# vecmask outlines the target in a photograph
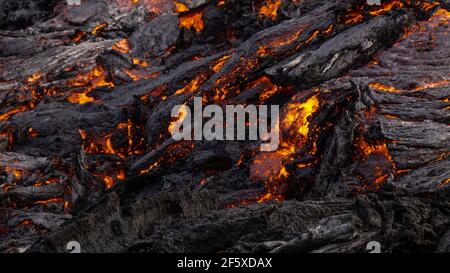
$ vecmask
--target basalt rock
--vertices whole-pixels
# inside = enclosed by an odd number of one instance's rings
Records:
[[[450,66],[448,27],[450,20],[448,1],[416,1],[386,0],[379,6],[371,6],[362,0],[334,1],[270,1],[230,0],[166,1],[86,0],[79,6],[67,6],[66,1],[2,1],[0,7],[0,252],[65,252],[68,241],[79,241],[82,252],[230,252],[234,253],[339,252],[367,252],[367,242],[379,241],[383,252],[449,252],[449,221],[450,135],[449,124]],[[193,111],[194,97],[201,97],[204,104],[213,104],[225,109],[226,105],[280,105],[279,131],[280,141],[277,151],[261,152],[261,140],[221,141],[173,140],[169,130],[177,119],[170,114],[175,105],[185,105]]]

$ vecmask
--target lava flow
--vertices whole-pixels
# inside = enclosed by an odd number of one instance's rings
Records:
[[[448,248],[448,205],[445,201],[450,184],[448,111],[450,107],[449,5],[446,1],[381,0],[379,5],[371,5],[365,0],[326,1],[291,0],[83,0],[79,6],[68,6],[64,0],[41,6],[41,0],[29,0],[35,9],[11,4],[14,0],[5,0],[6,5],[0,5],[0,218],[0,252],[67,251],[61,242],[79,241],[85,252],[253,252],[284,252],[292,250],[303,252],[360,252],[366,240],[381,240],[387,252],[414,250],[440,251]],[[179,140],[171,135],[180,124],[193,136],[222,130],[237,137],[233,140],[215,135],[213,140]],[[265,122],[276,125],[271,132],[278,149],[268,152],[261,148],[269,133],[260,128]],[[237,122],[230,124],[218,114],[233,106]],[[254,115],[251,109],[261,110],[264,105],[279,111]],[[212,111],[198,114],[198,102]]]

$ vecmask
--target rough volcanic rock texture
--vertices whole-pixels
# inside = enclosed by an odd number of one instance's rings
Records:
[[[84,252],[365,252],[368,241],[379,241],[384,252],[448,252],[450,248],[450,206],[449,202],[450,158],[449,100],[450,90],[450,50],[448,1],[382,1],[382,6],[370,6],[364,1],[216,0],[174,1],[82,0],[81,6],[67,6],[66,1],[2,1],[0,9],[0,252],[65,252],[68,241],[79,241]],[[280,105],[280,146],[275,152],[260,152],[260,141],[174,141],[169,132],[172,123],[171,110],[175,105],[184,104],[192,109],[194,97],[201,97],[204,104],[229,105]]]

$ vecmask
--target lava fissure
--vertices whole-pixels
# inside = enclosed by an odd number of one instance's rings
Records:
[[[366,241],[381,240],[387,251],[449,251],[449,221],[450,133],[449,124],[450,70],[449,1],[383,0],[380,6],[372,6],[361,0],[333,1],[301,0],[157,0],[84,0],[81,6],[68,7],[64,1],[53,1],[54,6],[42,5],[36,11],[21,7],[28,17],[20,16],[15,5],[0,6],[0,212],[0,252],[66,252],[67,239],[80,241],[86,252],[355,252],[364,251]],[[280,105],[279,148],[271,152],[260,152],[261,141],[175,141],[170,133],[175,123],[187,116],[171,117],[173,106],[184,105],[193,111],[195,96],[206,105]],[[408,238],[402,235],[402,229],[411,231]],[[43,0],[26,0],[37,4]],[[176,236],[176,240],[160,240]]]

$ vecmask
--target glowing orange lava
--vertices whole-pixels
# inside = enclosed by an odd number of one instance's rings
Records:
[[[316,95],[310,98],[306,101],[302,103],[293,103],[287,106],[287,114],[285,118],[282,123],[283,127],[290,128],[294,127],[300,135],[304,138],[308,137],[309,129],[309,118],[319,107],[319,101]]]
[[[266,0],[266,2],[264,6],[262,6],[259,12],[259,15],[262,16],[270,18],[271,20],[275,20],[276,19],[278,14],[277,15],[278,8],[279,8],[281,4],[281,0]]]
[[[184,28],[189,29],[193,27],[196,31],[196,32],[200,32],[204,27],[203,15],[203,11],[201,10],[195,10],[197,11],[192,11],[185,14],[180,15],[179,18],[179,22],[180,28]]]
[[[92,29],[91,33],[93,34],[91,35],[95,35],[95,36],[99,34],[99,32],[106,28],[107,26],[108,28],[108,24],[106,23],[107,22],[103,23],[99,25],[98,25]]]
[[[230,59],[231,55],[226,55],[222,57],[213,65],[212,70],[217,73],[218,72],[219,72],[227,60]]]
[[[115,183],[113,178],[109,176],[105,176],[103,180],[107,189],[109,189],[113,187]]]

